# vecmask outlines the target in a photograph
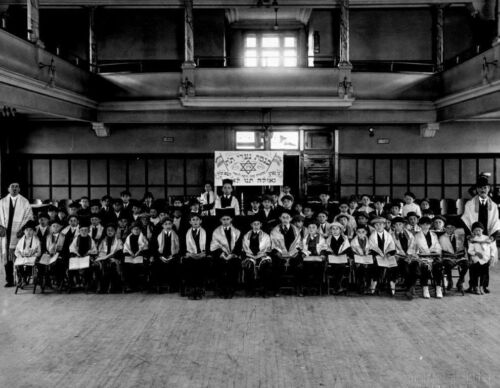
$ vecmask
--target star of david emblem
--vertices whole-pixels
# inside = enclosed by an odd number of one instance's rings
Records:
[[[256,168],[255,170],[256,163],[253,163],[248,160],[244,163],[240,163],[241,167],[241,171],[246,173],[249,174],[253,171],[256,171]]]

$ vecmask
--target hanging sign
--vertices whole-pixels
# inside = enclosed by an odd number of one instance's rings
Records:
[[[223,179],[232,179],[235,186],[283,186],[283,151],[215,151],[214,159],[215,163],[214,170],[215,180],[215,186],[222,186]]]

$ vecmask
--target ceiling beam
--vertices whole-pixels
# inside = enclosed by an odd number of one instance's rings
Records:
[[[96,6],[124,8],[184,8],[184,0],[44,0],[40,4],[41,8],[60,7],[73,7]],[[378,7],[428,7],[434,5],[450,5],[471,4],[473,0],[350,0],[350,7]],[[194,0],[194,8],[246,8],[256,6],[257,0]],[[279,7],[316,8],[338,8],[340,0],[279,0]],[[0,0],[0,6],[5,5],[26,5],[26,0]]]

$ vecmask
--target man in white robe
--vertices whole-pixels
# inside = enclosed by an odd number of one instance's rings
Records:
[[[5,229],[5,236],[0,237],[0,258],[5,268],[6,282],[5,287],[10,287],[14,286],[14,271],[13,263],[15,259],[14,251],[19,240],[22,235],[23,226],[30,220],[34,220],[32,209],[28,200],[20,194],[20,187],[19,183],[10,183],[8,190],[9,194],[0,200],[0,227]]]

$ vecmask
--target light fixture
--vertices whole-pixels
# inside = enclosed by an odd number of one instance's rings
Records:
[[[16,108],[14,108],[8,107],[4,105],[2,110],[0,112],[0,117],[4,119],[15,119],[17,114],[17,112]]]
[[[276,32],[277,31],[279,27],[278,26],[278,4],[277,0],[273,0],[272,5],[274,7],[275,15],[275,23],[273,28]]]
[[[338,83],[338,94],[341,99],[345,99],[352,98],[353,94],[353,86],[351,81],[348,81],[347,77],[344,77],[343,81]]]
[[[375,128],[370,127],[369,130],[369,137],[373,137],[375,136],[374,129]]]

